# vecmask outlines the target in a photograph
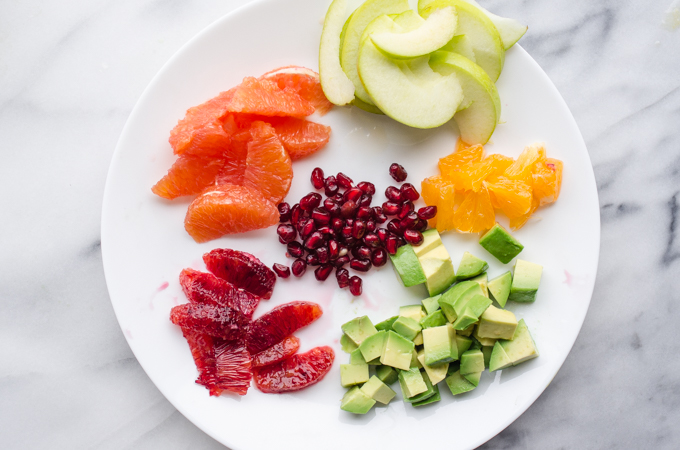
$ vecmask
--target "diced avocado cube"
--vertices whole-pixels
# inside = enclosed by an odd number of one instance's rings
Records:
[[[381,365],[380,358],[381,357],[378,357],[372,360],[367,362],[367,363],[370,367],[372,365],[374,366]]]
[[[421,305],[408,305],[399,307],[399,316],[406,317],[414,320],[417,322],[419,322],[425,314],[424,315],[423,309]]]
[[[447,322],[446,318],[440,309],[435,311],[435,312],[427,316],[420,321],[420,323],[423,329],[428,328],[436,327],[445,325]]]
[[[438,301],[441,296],[441,294],[422,300],[422,304],[426,314],[428,315],[433,313],[439,309],[440,307]]]
[[[479,284],[474,282],[470,282],[471,286],[459,295],[454,304],[454,309],[456,314],[459,315],[463,313],[467,307],[471,298],[479,296],[480,297],[484,297],[483,293]]]
[[[392,330],[392,325],[396,320],[399,316],[394,316],[390,318],[379,323],[375,325],[376,330],[381,331],[383,330],[387,331]]]
[[[340,364],[341,385],[344,387],[348,387],[359,384],[367,382],[369,379],[369,374],[368,365]]]
[[[420,263],[426,278],[425,282],[430,296],[436,295],[447,289],[456,279],[453,265],[446,249],[443,245],[439,245],[426,253],[419,257]]]
[[[485,367],[488,368],[490,367],[490,359],[492,354],[493,348],[493,346],[483,346],[481,350],[484,356],[484,359]]]
[[[476,387],[478,386],[481,377],[482,371],[478,372],[476,372],[463,375],[462,375],[465,379]]]
[[[389,366],[380,365],[376,367],[376,376],[382,381],[386,384],[390,385],[397,381],[398,377],[397,370]]]
[[[474,324],[472,324],[466,328],[462,330],[456,330],[456,334],[467,337],[471,336],[475,328],[476,324],[475,322]]]
[[[418,360],[417,356],[417,351],[414,349],[410,365],[410,368],[414,368],[415,367],[419,369],[421,369],[423,368],[422,363]]]
[[[461,355],[460,360],[460,372],[463,376],[471,373],[480,372],[484,371],[485,367],[484,364],[483,353],[479,350],[468,350]]]
[[[387,404],[396,396],[396,392],[384,383],[378,377],[374,375],[360,388],[365,394],[380,403]]]
[[[433,385],[435,385],[446,378],[448,368],[450,363],[443,363],[432,365],[426,365],[424,362],[425,357],[424,354],[424,350],[420,350],[418,354],[418,359],[422,365],[425,371],[428,375]]]
[[[487,270],[488,266],[487,262],[480,259],[476,257],[468,252],[465,252],[462,258],[457,272],[456,273],[456,280],[462,280],[469,279],[477,276]]]
[[[520,302],[534,302],[541,278],[542,272],[542,266],[529,262],[518,259],[515,264],[510,293],[509,300]]]
[[[404,401],[410,403],[419,402],[424,400],[434,395],[434,388],[427,374],[427,373],[421,371],[420,374],[422,378],[426,385],[426,390],[416,395],[411,397],[406,397],[404,394]],[[402,391],[403,394],[403,388]]]
[[[517,365],[525,361],[538,357],[539,353],[534,341],[524,320],[525,319],[521,319],[518,324],[512,340],[499,340],[498,342],[503,349],[513,365]]]
[[[489,371],[491,372],[503,369],[512,366],[512,361],[505,352],[499,340],[494,345],[489,361]]]
[[[455,341],[455,333],[451,324],[447,323],[446,325],[437,327],[428,328],[423,330],[425,364],[429,365],[433,365],[452,361],[458,358],[458,351]]]
[[[343,351],[347,353],[351,353],[359,347],[347,336],[344,332],[340,339],[340,342],[342,351]]]
[[[489,297],[488,290],[488,276],[486,272],[483,273],[475,277],[470,279],[469,281],[473,281],[479,284],[481,289],[482,289],[482,295]]]
[[[427,386],[419,369],[417,368],[412,368],[408,370],[400,370],[398,377],[402,391],[405,400],[413,397],[428,390]]]
[[[351,320],[341,326],[343,331],[357,346],[361,344],[363,340],[372,335],[377,333],[377,331],[367,316],[362,316]]]
[[[509,297],[512,283],[512,275],[510,271],[508,271],[503,274],[489,281],[487,286],[491,298],[497,302],[502,307],[504,307]]]
[[[500,261],[504,264],[507,264],[523,250],[523,245],[508,233],[503,227],[496,223],[493,227],[484,234],[479,240],[479,244]]]
[[[391,366],[403,370],[409,370],[413,351],[415,347],[414,343],[393,331],[387,331],[387,336],[385,340],[385,344],[380,359],[380,364]]]
[[[452,394],[456,395],[473,390],[476,386],[469,381],[460,374],[460,371],[457,371],[450,375],[446,378],[446,382]]]
[[[461,313],[453,324],[454,329],[459,330],[463,330],[474,324],[478,321],[478,318],[471,309],[467,308]]]
[[[358,348],[351,353],[350,354],[350,362],[348,363],[355,365],[365,365],[368,363],[367,362],[363,356],[359,348]]]
[[[475,328],[473,336],[474,336],[477,341],[481,344],[481,346],[489,347],[493,347],[496,341],[496,339],[483,337],[479,336],[478,333],[479,326],[478,324]]]
[[[440,401],[441,399],[439,388],[436,384],[433,384],[433,388],[434,394],[429,397],[423,400],[411,403],[412,406],[417,407],[423,406]]]
[[[472,293],[481,293],[481,289],[478,283],[470,281],[465,281],[455,285],[454,287],[442,294],[438,301],[439,306],[449,322],[454,322],[457,318],[457,313],[455,307],[458,299],[464,294],[469,291]]]
[[[361,344],[359,348],[363,356],[366,361],[372,361],[381,356],[384,345],[384,341],[387,333],[385,330],[377,332],[377,333],[366,338]]]
[[[456,330],[463,330],[478,321],[479,318],[483,313],[492,303],[490,299],[480,294],[476,294],[469,298],[465,305],[465,309],[462,314],[458,313],[458,317],[453,325]]]
[[[377,402],[367,395],[356,386],[346,392],[342,399],[341,406],[342,410],[356,414],[366,414],[375,404]]]
[[[413,249],[418,258],[431,250],[436,247],[443,245],[439,234],[436,229],[430,229],[422,232],[423,238],[423,242],[417,246],[413,246]]]
[[[480,317],[479,324],[477,328],[476,334],[481,338],[503,339],[510,340],[512,339],[518,323],[514,314],[510,311],[496,308],[491,304]]]
[[[408,317],[400,316],[393,324],[393,330],[408,339],[413,340],[416,336],[422,329],[421,325],[416,321]]]
[[[424,283],[426,280],[426,276],[420,263],[418,258],[415,253],[412,246],[407,244],[398,248],[395,255],[389,255],[394,269],[404,286],[409,287]]]
[[[470,338],[472,342],[469,349],[472,350],[477,349],[481,350],[482,346],[476,337],[472,337]]]
[[[455,341],[457,349],[457,355],[461,355],[471,347],[472,343],[472,339],[459,335],[455,335]]]
[[[423,341],[422,332],[419,332],[413,340],[413,342],[416,346],[421,345],[423,345]]]

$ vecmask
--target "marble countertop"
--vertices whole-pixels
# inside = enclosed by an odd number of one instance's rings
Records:
[[[244,0],[139,1],[67,0],[56,2],[29,0],[3,3],[0,18],[0,211],[0,340],[0,447],[8,449],[224,449],[177,412],[148,379],[131,352],[116,321],[105,285],[100,248],[100,219],[103,191],[109,162],[124,123],[146,85],[177,49],[205,26],[242,4]],[[590,309],[576,344],[554,381],[527,412],[482,449],[529,449],[680,448],[680,361],[672,355],[679,350],[677,324],[680,320],[680,18],[680,1],[493,0],[481,2],[496,13],[519,19],[531,27],[521,44],[546,71],[564,97],[583,133],[595,170],[600,199],[602,230],[600,266]]]

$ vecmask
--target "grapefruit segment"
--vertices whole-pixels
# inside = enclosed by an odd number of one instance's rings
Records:
[[[303,354],[297,354],[278,363],[257,369],[254,375],[255,384],[260,391],[267,393],[279,393],[300,390],[316,383],[322,379],[331,368],[334,360],[334,352],[329,346],[315,348]]]
[[[151,189],[153,193],[163,198],[171,200],[181,196],[194,195],[198,194],[214,183],[217,176],[223,171],[227,161],[221,158],[195,156],[191,155],[181,155],[171,167],[166,175],[154,185]]]
[[[326,97],[323,92],[320,82],[319,74],[312,70],[304,67],[294,65],[279,68],[266,73],[261,78],[267,79],[277,83],[280,89],[284,89],[287,87],[294,89],[298,95],[312,104],[320,115],[324,115],[334,106]]]
[[[328,143],[330,137],[331,127],[327,126],[302,119],[292,118],[284,118],[271,122],[283,146],[288,153],[292,161],[297,160],[314,153],[322,148]]]
[[[248,144],[248,150],[243,185],[254,190],[258,190],[270,201],[277,204],[284,198],[290,188],[293,176],[291,159],[281,143],[273,127],[266,123],[257,120],[250,127],[251,140]]]
[[[266,79],[257,79],[253,77],[246,77],[240,85],[236,87],[229,103],[227,111],[234,112],[265,115],[266,116],[283,116],[304,117],[314,113],[315,108],[310,102],[304,99],[291,87],[280,88],[276,82]]]

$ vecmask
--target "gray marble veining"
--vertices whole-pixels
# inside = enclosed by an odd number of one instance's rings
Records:
[[[114,2],[100,0],[49,2],[31,0],[0,2],[0,193],[0,338],[0,447],[10,449],[138,449],[223,448],[178,413],[152,385],[128,348],[111,308],[102,271],[99,231],[102,194],[109,161],[127,116],[150,79],[177,49],[205,26],[242,3],[238,0],[206,1],[149,0]],[[595,170],[600,198],[602,229],[600,268],[590,310],[574,349],[551,385],[526,413],[482,449],[563,449],[680,448],[680,366],[677,324],[680,319],[680,33],[672,13],[678,1],[495,0],[482,2],[489,10],[527,22],[531,29],[521,43],[551,77],[570,107],[584,135]]]

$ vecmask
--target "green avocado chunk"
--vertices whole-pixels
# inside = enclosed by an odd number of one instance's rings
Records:
[[[441,311],[442,310],[438,310],[427,316],[420,321],[420,325],[421,325],[423,329],[428,328],[436,327],[445,325],[447,322],[446,318]]]
[[[376,333],[368,337],[359,345],[359,349],[362,355],[366,361],[372,361],[377,358],[381,356],[387,332],[383,330]]]
[[[414,339],[422,329],[421,325],[416,321],[408,317],[400,316],[393,324],[393,330],[404,337],[412,341],[415,340]]]
[[[368,396],[380,403],[384,404],[388,404],[396,395],[394,391],[376,376],[374,374],[360,389]]]
[[[341,385],[344,387],[349,387],[355,385],[364,383],[369,380],[369,374],[368,365],[340,364]]]
[[[489,359],[489,371],[492,372],[497,370],[501,370],[508,367],[512,366],[512,361],[505,352],[499,340],[494,345],[492,352]]]
[[[465,308],[462,314],[459,314],[457,319],[453,324],[454,329],[459,330],[463,330],[469,327],[478,321],[483,312],[492,304],[491,300],[487,297],[478,294],[470,297],[465,304],[460,306]]]
[[[469,338],[461,335],[456,334],[454,339],[456,344],[457,350],[457,355],[461,355],[471,347],[472,343],[472,339]]]
[[[392,324],[397,320],[398,316],[394,316],[381,322],[375,325],[376,330],[380,331],[384,330],[387,331],[392,330]]]
[[[462,375],[465,379],[476,387],[478,386],[481,377],[482,371],[478,372],[476,372],[463,375]]]
[[[443,363],[432,365],[426,365],[424,362],[425,355],[424,354],[424,350],[418,350],[418,361],[420,362],[432,383],[435,385],[446,378],[448,369],[450,363]]]
[[[446,290],[456,279],[453,265],[446,249],[442,244],[419,256],[419,260],[426,278],[426,286],[430,296],[434,296]]]
[[[342,399],[341,406],[342,410],[356,414],[366,414],[375,405],[376,401],[364,393],[358,386],[355,386],[346,392]]]
[[[419,402],[428,398],[434,395],[434,389],[432,384],[427,374],[427,373],[419,371],[417,375],[413,375],[413,379],[420,377],[425,384],[426,389],[418,394],[411,396],[407,396],[408,392],[404,389],[409,387],[408,383],[410,374],[406,374],[402,371],[399,375],[404,374],[404,384],[399,384],[402,388],[402,392],[404,395],[404,401],[409,402],[407,403]],[[415,370],[412,367],[411,371]]]
[[[455,339],[455,332],[451,324],[448,323],[445,325],[437,327],[427,328],[423,330],[424,351],[425,358],[424,363],[428,365],[434,365],[449,362],[458,359],[458,350]]]
[[[534,302],[541,278],[542,272],[542,266],[529,262],[518,259],[515,264],[514,271],[510,293],[509,300],[520,302]]]
[[[424,309],[425,309],[426,314],[431,314],[440,309],[440,307],[438,301],[440,297],[441,299],[441,294],[422,300],[422,304]]]
[[[501,339],[512,340],[518,323],[514,314],[510,311],[499,309],[491,305],[485,311],[481,316],[476,332],[477,335],[481,338]]]
[[[397,381],[398,377],[397,370],[389,366],[384,365],[380,365],[376,367],[376,376],[382,381],[386,384],[390,385]]]
[[[457,318],[457,313],[455,307],[457,300],[460,297],[468,291],[472,293],[479,292],[481,295],[481,289],[478,283],[470,281],[463,281],[455,285],[450,289],[442,294],[438,301],[439,306],[449,322],[454,322]]]
[[[487,270],[488,266],[487,262],[480,259],[476,257],[468,252],[465,252],[462,258],[457,272],[456,273],[456,279],[461,280],[472,278],[476,277],[482,273]]]
[[[447,377],[445,381],[450,390],[453,395],[456,395],[473,390],[476,386],[461,375],[459,370],[457,371]]]
[[[491,298],[497,302],[502,307],[504,307],[509,297],[512,283],[512,275],[510,271],[508,271],[503,274],[489,281],[487,286]]]
[[[362,316],[351,320],[341,326],[344,333],[358,346],[363,342],[363,340],[372,335],[377,333],[377,331],[367,316]]]
[[[507,264],[523,250],[524,246],[508,233],[503,227],[497,223],[479,239],[479,244],[500,261],[504,264]]]
[[[386,331],[387,335],[385,340],[385,344],[380,359],[380,364],[391,366],[403,370],[409,370],[415,344],[411,341],[405,338],[393,331]]]
[[[398,377],[404,398],[405,402],[419,394],[426,392],[428,389],[421,372],[419,369],[414,367],[407,370],[400,370]]]
[[[350,355],[350,364],[355,365],[363,365],[367,364],[367,362],[363,356],[359,348],[356,348]]]
[[[460,373],[463,375],[484,371],[484,366],[483,353],[479,350],[469,350],[463,353],[460,358]]]
[[[439,388],[435,383],[432,387],[433,387],[433,394],[429,397],[423,400],[415,402],[411,402],[412,406],[417,407],[423,406],[440,401],[441,399]]]
[[[443,245],[439,234],[437,230],[433,228],[425,231],[422,233],[423,237],[423,242],[417,246],[413,246],[414,253],[419,257],[420,257],[431,250],[438,246]]]
[[[524,320],[525,319],[521,319],[518,324],[512,340],[500,340],[496,343],[501,346],[513,365],[517,365],[528,360],[538,357],[539,353],[534,341]]]
[[[412,246],[407,244],[398,248],[395,255],[389,255],[393,266],[399,278],[404,286],[408,287],[420,284],[426,282],[426,276],[420,263],[418,258],[415,253]]]
[[[423,309],[421,305],[411,305],[401,306],[399,309],[399,316],[410,318],[418,322],[424,317]]]
[[[489,297],[488,290],[488,276],[486,272],[483,273],[475,277],[470,279],[470,281],[473,281],[479,284],[481,289],[482,289],[482,295]]]
[[[349,353],[351,353],[359,347],[347,336],[344,332],[340,339],[341,348],[344,352]]]

